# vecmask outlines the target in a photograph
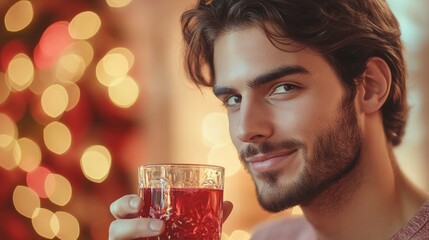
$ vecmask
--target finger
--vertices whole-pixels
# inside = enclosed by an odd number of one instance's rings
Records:
[[[165,229],[165,225],[163,221],[157,219],[141,218],[136,218],[132,219],[119,219],[114,221],[110,224],[109,231],[109,240],[132,239],[140,238],[145,237],[151,237],[160,235]]]
[[[223,217],[222,222],[225,222],[226,220],[229,216],[232,211],[233,207],[233,206],[232,202],[228,201],[224,201],[223,206]]]
[[[130,194],[132,195],[127,195],[122,197],[115,201],[110,205],[110,211],[112,214],[116,219],[129,218],[133,218],[138,216],[139,210],[142,203],[141,199],[138,195],[134,194]]]

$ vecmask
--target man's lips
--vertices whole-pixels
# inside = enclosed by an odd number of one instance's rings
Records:
[[[298,149],[286,149],[288,150],[283,150],[271,153],[263,154],[256,155],[248,158],[246,158],[246,160],[252,167],[256,172],[263,172],[271,170],[273,170],[279,166],[283,161],[287,161],[291,155],[295,153]]]

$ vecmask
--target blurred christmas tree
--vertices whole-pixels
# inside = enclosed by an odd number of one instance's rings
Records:
[[[128,171],[141,160],[145,150],[142,116],[142,96],[135,72],[134,55],[127,47],[120,28],[111,17],[112,11],[126,5],[130,1],[89,1],[83,0],[23,1],[1,1],[0,6],[0,15],[3,21],[0,30],[0,178],[2,185],[0,189],[1,220],[0,233],[2,239],[107,239],[108,227],[112,219],[108,210],[111,202],[119,196],[136,190],[136,173]]]

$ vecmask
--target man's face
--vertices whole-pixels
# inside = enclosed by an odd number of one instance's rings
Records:
[[[266,210],[276,212],[298,204],[306,204],[318,196],[320,192],[339,181],[357,165],[361,146],[361,138],[353,102],[347,98],[338,76],[324,58],[308,48],[284,47],[287,51],[280,50],[273,45],[259,28],[252,27],[226,33],[215,42],[214,58],[215,80],[214,93],[226,106],[228,112],[230,133],[233,142],[240,154],[240,158],[244,166],[252,176],[256,187],[259,201]]]

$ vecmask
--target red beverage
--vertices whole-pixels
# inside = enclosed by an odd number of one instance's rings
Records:
[[[159,188],[149,189],[151,188],[143,188],[140,193],[144,200],[144,205],[140,214],[142,217],[157,218],[165,221],[166,227],[164,234],[159,237],[142,238],[146,240],[206,240],[220,240],[221,232],[221,226],[223,199],[223,190],[219,189],[197,188],[170,188],[169,193],[164,190],[164,192]],[[168,194],[171,197],[168,205]]]

